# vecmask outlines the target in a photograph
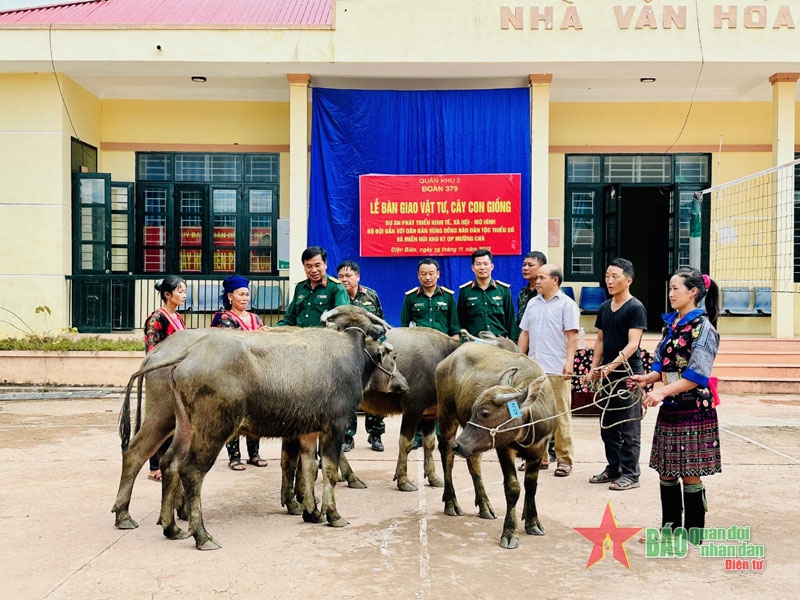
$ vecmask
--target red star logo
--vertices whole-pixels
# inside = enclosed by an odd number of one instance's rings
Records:
[[[631,569],[626,551],[623,544],[642,528],[618,528],[610,503],[607,504],[603,518],[599,527],[593,528],[573,528],[578,532],[591,541],[594,545],[587,565],[587,569],[604,558],[607,549],[612,549],[614,558],[629,569]]]

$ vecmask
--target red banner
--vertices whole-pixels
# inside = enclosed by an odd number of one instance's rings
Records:
[[[479,248],[489,248],[494,255],[515,255],[521,253],[521,174],[462,174],[455,175],[360,175],[360,211],[361,223],[360,238],[361,256],[370,257],[437,255],[469,255]]]
[[[225,227],[217,226],[213,228],[213,242],[215,246],[235,246],[235,227]]]
[[[180,230],[181,246],[200,246],[202,242],[202,227],[196,226],[182,226]]]
[[[160,246],[166,244],[166,229],[162,226],[146,226],[143,228],[144,238],[144,244],[148,246]]]

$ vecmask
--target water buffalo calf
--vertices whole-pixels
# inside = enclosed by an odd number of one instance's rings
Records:
[[[526,460],[524,509],[523,517],[527,534],[544,535],[545,531],[538,518],[535,502],[539,469],[548,442],[555,430],[555,401],[552,389],[543,370],[527,356],[480,344],[465,344],[439,364],[436,370],[436,384],[440,430],[439,445],[445,476],[443,498],[445,514],[454,516],[463,514],[457,500],[452,478],[454,451],[465,458],[474,484],[476,505],[482,518],[496,518],[483,484],[481,473],[481,453],[495,448],[503,472],[506,503],[506,514],[500,546],[509,549],[518,547],[516,507],[520,492],[513,456],[517,453]],[[457,440],[453,441],[459,425],[465,428]],[[515,412],[514,401],[519,408],[519,416],[512,416]]]

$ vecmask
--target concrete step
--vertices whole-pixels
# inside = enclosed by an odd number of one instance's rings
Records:
[[[800,338],[794,339],[779,339],[764,337],[742,337],[722,336],[720,340],[720,351],[729,352],[751,352],[755,351],[762,352],[795,352],[800,358]]]
[[[800,394],[800,380],[794,379],[770,378],[752,379],[719,378],[718,392],[728,394]]]
[[[721,392],[736,394],[758,393],[765,394],[800,394],[800,338],[791,340],[753,337],[735,337],[725,336],[721,339],[720,346],[714,365],[713,374],[719,378],[719,388]]]
[[[789,365],[800,366],[800,354],[790,351],[752,351],[748,352],[740,351],[728,351],[720,349],[716,359],[715,364],[758,364]]]
[[[739,379],[745,379],[749,378],[756,379],[770,378],[793,379],[800,382],[800,364],[789,365],[781,364],[763,364],[730,363],[718,360],[714,362],[713,375],[720,377],[729,377]]]

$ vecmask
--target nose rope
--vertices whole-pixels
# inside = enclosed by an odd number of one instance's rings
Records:
[[[594,398],[592,403],[535,420],[533,414],[533,405],[538,399],[541,389],[537,393],[536,398],[527,404],[523,404],[522,408],[527,408],[531,421],[503,429],[505,425],[521,417],[512,417],[494,427],[487,427],[471,420],[466,423],[465,427],[470,425],[489,432],[492,439],[492,449],[496,448],[496,434],[532,427],[539,423],[594,406],[598,406],[601,402],[606,401],[602,408],[600,423],[601,429],[609,429],[626,422],[641,420],[645,417],[648,408],[644,407],[641,416],[617,421],[607,426],[603,425],[606,412],[630,409],[642,400],[644,393],[641,385],[636,381],[636,389],[629,390],[625,387],[621,390],[614,389],[622,379],[612,380],[602,373],[601,380],[591,382],[594,393]],[[630,404],[618,407],[609,407],[609,400],[615,397],[634,400]],[[627,380],[634,375],[633,371],[626,357],[620,351],[619,358],[627,374]],[[523,447],[530,447],[535,442],[535,434],[532,441]],[[600,394],[608,392],[607,397]],[[548,373],[549,376],[556,376]]]
[[[379,362],[377,362],[367,349],[366,346],[362,346],[362,349],[369,358],[375,367],[382,371],[386,374],[391,378],[395,378],[398,374],[396,363],[392,372],[387,369]],[[343,331],[354,330],[361,332],[364,336],[364,344],[368,336],[367,332],[359,327],[353,326],[348,326]]]

